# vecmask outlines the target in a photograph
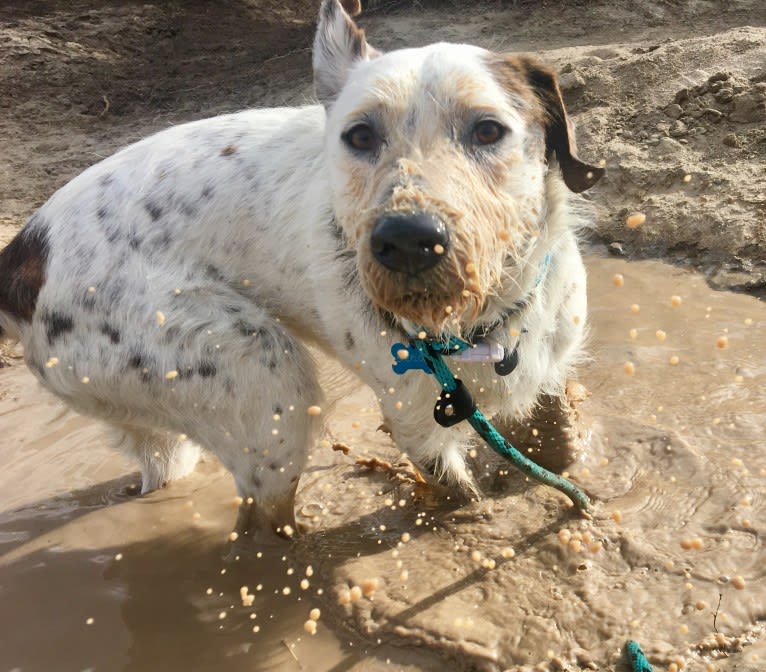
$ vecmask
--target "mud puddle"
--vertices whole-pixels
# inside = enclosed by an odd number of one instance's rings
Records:
[[[638,639],[659,669],[684,663],[691,669],[758,670],[766,666],[766,559],[763,538],[766,509],[766,338],[766,306],[751,297],[710,290],[700,275],[662,264],[590,257],[591,357],[579,376],[591,395],[580,407],[588,425],[588,451],[569,471],[596,499],[594,518],[586,521],[564,506],[564,497],[547,488],[526,484],[517,474],[494,475],[498,464],[478,446],[478,468],[493,474],[494,491],[482,501],[465,505],[435,500],[417,484],[386,436],[377,430],[380,419],[368,392],[357,392],[340,403],[330,423],[330,434],[315,450],[299,494],[298,519],[306,532],[295,544],[260,548],[227,539],[235,518],[233,482],[211,457],[191,477],[144,498],[126,494],[138,476],[121,456],[107,447],[108,438],[97,424],[69,412],[41,391],[21,363],[0,371],[0,670],[379,670],[626,669],[621,650],[626,638]],[[313,637],[303,627],[314,607],[321,611]],[[355,460],[372,457],[391,463],[359,466]],[[345,443],[350,454],[330,449],[335,440]]]

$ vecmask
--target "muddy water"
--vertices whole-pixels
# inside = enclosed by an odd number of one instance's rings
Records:
[[[370,396],[358,392],[338,404],[328,439],[346,443],[350,454],[330,450],[328,440],[316,447],[299,493],[298,518],[306,533],[295,544],[256,548],[226,540],[235,517],[232,479],[210,458],[191,477],[144,498],[128,494],[138,474],[110,448],[99,425],[68,412],[39,389],[21,364],[0,372],[0,671],[132,670],[378,670],[627,669],[620,650],[626,638],[638,638],[659,670],[678,660],[694,669],[757,670],[766,669],[766,553],[762,539],[766,522],[766,306],[750,297],[710,291],[700,276],[664,265],[592,257],[589,263],[591,295],[591,360],[582,367],[580,378],[591,394],[582,405],[588,448],[570,474],[597,499],[592,521],[564,508],[564,498],[552,490],[527,484],[515,474],[496,476],[496,462],[480,448],[475,462],[494,489],[483,501],[460,505],[435,498],[416,484],[383,433]],[[373,456],[392,462],[397,473],[355,465],[356,459]],[[321,609],[316,636],[309,636],[303,626],[312,607]],[[243,585],[254,598],[250,607],[239,596]],[[612,284],[617,273],[624,277],[622,288]],[[362,598],[348,588],[364,586]]]

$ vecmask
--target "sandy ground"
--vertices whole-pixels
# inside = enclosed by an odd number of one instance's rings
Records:
[[[498,464],[479,446],[476,463],[488,495],[483,501],[459,507],[435,500],[412,483],[406,467],[369,472],[354,461],[372,455],[396,465],[400,457],[382,432],[372,397],[361,390],[340,403],[299,489],[299,518],[306,534],[291,546],[258,549],[225,541],[234,520],[232,479],[210,457],[193,476],[145,498],[125,494],[137,475],[108,445],[99,425],[71,413],[41,391],[11,349],[0,382],[0,670],[103,670],[627,670],[621,647],[629,636],[640,640],[659,670],[683,662],[689,669],[762,670],[766,665],[766,562],[763,540],[766,505],[766,338],[766,237],[763,174],[766,157],[766,9],[762,2],[618,2],[461,4],[374,14],[362,19],[373,42],[386,50],[443,39],[535,52],[558,67],[585,158],[607,160],[608,176],[587,196],[598,214],[589,252],[593,357],[580,376],[591,396],[581,405],[588,449],[571,473],[597,500],[594,520],[584,521],[565,509],[559,494],[498,473]],[[238,2],[223,11],[211,4],[41,0],[0,7],[0,128],[4,159],[0,167],[0,244],[7,242],[35,207],[80,170],[128,142],[175,123],[254,105],[294,104],[309,101],[310,3]],[[345,590],[375,578],[376,590],[346,605]],[[318,632],[310,637],[302,628],[311,608],[321,609]],[[636,231],[624,227],[626,214],[645,211],[648,222]],[[248,608],[239,597],[244,585],[256,597]],[[347,457],[328,446],[341,440],[352,449]],[[611,284],[615,272],[626,278],[622,289]],[[670,295],[682,296],[681,307],[670,307]]]

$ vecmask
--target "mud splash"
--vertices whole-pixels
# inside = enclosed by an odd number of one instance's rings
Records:
[[[475,463],[493,490],[483,501],[465,505],[435,499],[415,481],[386,436],[376,430],[380,420],[371,397],[362,391],[341,401],[330,424],[330,435],[315,449],[299,493],[298,517],[305,533],[295,544],[261,548],[226,540],[235,516],[232,479],[211,458],[191,477],[149,497],[136,498],[125,493],[138,475],[111,449],[98,425],[67,411],[44,394],[21,364],[0,370],[0,458],[4,466],[0,480],[0,670],[288,670],[467,669],[626,669],[621,650],[625,638],[639,639],[654,664],[711,664],[715,670],[758,670],[766,662],[766,556],[762,537],[766,511],[766,454],[761,447],[766,428],[766,306],[751,297],[709,290],[701,276],[659,263],[591,257],[591,358],[580,377],[592,396],[580,406],[590,425],[588,449],[570,474],[597,499],[593,520],[579,518],[556,492],[498,472],[498,462],[479,445]],[[321,610],[315,637],[303,630],[312,607]],[[359,466],[355,461],[372,456],[390,464]],[[255,598],[247,607],[239,595],[244,585]],[[337,440],[350,447],[348,456],[329,447]]]

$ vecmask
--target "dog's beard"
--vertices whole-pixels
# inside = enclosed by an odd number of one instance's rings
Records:
[[[467,278],[460,273],[457,264],[447,258],[437,267],[414,276],[389,271],[374,260],[370,259],[360,265],[360,278],[363,289],[374,305],[380,310],[389,312],[401,321],[405,321],[434,335],[445,334],[460,336],[463,331],[469,331],[477,319],[485,302],[485,293],[481,291],[473,278]]]
[[[486,266],[469,276],[458,272],[463,266],[449,259],[435,268],[415,276],[391,272],[383,267],[370,257],[368,264],[359,264],[359,275],[363,289],[375,307],[394,316],[408,332],[424,330],[431,336],[454,336],[466,339],[488,325],[497,322],[509,308],[522,305],[536,285],[542,268],[538,262],[534,264],[535,276],[530,274],[530,262],[509,253],[496,281]],[[480,283],[487,278],[493,279],[484,288]]]

